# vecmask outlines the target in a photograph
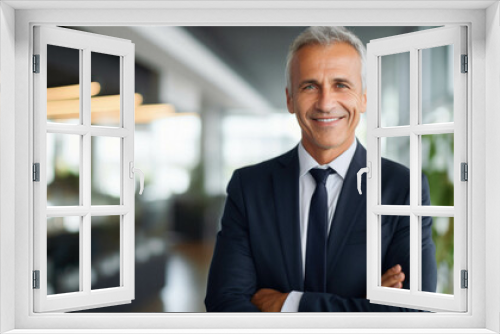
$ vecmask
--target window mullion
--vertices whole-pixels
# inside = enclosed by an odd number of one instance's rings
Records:
[[[91,100],[90,87],[91,79],[90,75],[91,69],[91,55],[89,47],[83,50],[83,65],[81,68],[81,93],[82,91],[81,106],[82,124],[86,131],[82,138],[82,157],[81,161],[82,165],[82,197],[84,207],[88,208],[89,212],[83,216],[82,223],[82,241],[80,245],[80,253],[82,258],[81,265],[82,266],[81,275],[83,291],[90,294],[91,288],[91,216],[90,212],[91,200],[91,136],[90,132],[91,118]]]
[[[415,131],[418,124],[419,75],[420,68],[419,63],[418,49],[412,48],[410,51],[410,135],[410,206],[411,210],[410,219],[410,290],[413,294],[417,292],[420,284],[419,265],[420,261],[418,231],[418,218],[412,210],[419,204],[418,194],[419,184],[418,170],[419,158],[419,138]]]
[[[422,168],[422,134],[430,134],[430,130],[446,129],[450,131],[450,125],[453,130],[453,123],[449,123],[446,125],[437,126],[432,129],[432,126],[422,126],[422,117],[423,113],[422,106],[422,92],[423,88],[422,85],[423,79],[422,50],[416,50],[418,69],[417,83],[418,85],[418,92],[416,104],[416,116],[413,118],[417,123],[415,127],[414,136],[416,137],[417,151],[416,177],[417,189],[417,204],[418,208],[422,208],[422,177],[423,173]],[[417,230],[415,236],[417,244],[417,256],[418,280],[417,291],[422,291],[422,279],[423,274],[422,267],[422,221],[423,215],[421,214],[417,216],[417,210],[413,211],[416,218],[416,228]],[[434,133],[438,133],[441,131],[434,131]]]
[[[131,134],[131,130],[120,128],[115,128],[100,126],[96,126],[92,127],[80,125],[71,125],[54,123],[50,123],[46,125],[47,134],[48,133],[73,134],[76,135],[86,135],[89,131],[92,136],[122,137],[125,137]]]
[[[83,52],[81,49],[79,53],[79,113],[80,123],[79,127],[81,132],[80,141],[80,156],[79,163],[80,161],[79,172],[79,203],[80,207],[84,207],[84,177],[83,177],[85,168],[84,151],[84,140],[85,128],[83,125],[83,103],[84,92],[83,85],[84,63],[84,57]],[[84,216],[80,216],[79,233],[79,291],[84,291],[85,287],[84,284],[85,278],[84,273],[85,265],[84,265],[86,258],[84,255],[84,249],[83,245],[85,244],[84,223]],[[66,127],[64,126],[60,128],[63,132]]]
[[[90,211],[91,215],[96,216],[106,216],[121,215],[128,214],[130,211],[130,207],[129,207],[122,205],[95,205],[90,207]]]
[[[412,126],[401,126],[381,128],[374,129],[372,134],[378,138],[385,137],[391,137],[408,136],[412,133],[419,135],[429,135],[433,134],[436,135],[443,134],[454,133],[455,125],[452,121],[447,123],[426,124],[422,125],[423,124]]]
[[[420,135],[436,135],[443,134],[454,133],[455,124],[452,122],[447,123],[427,124],[421,124],[415,127],[413,130],[414,133]]]
[[[373,207],[372,213],[379,215],[406,215],[415,214],[419,216],[447,217],[454,217],[455,210],[453,206],[415,206],[411,208],[408,206],[400,205],[377,205]]]
[[[80,252],[82,260],[80,265],[82,269],[80,273],[81,284],[83,288],[82,291],[86,293],[90,293],[91,287],[91,249],[90,230],[91,216],[92,215],[88,214],[83,217],[82,222],[81,237]]]

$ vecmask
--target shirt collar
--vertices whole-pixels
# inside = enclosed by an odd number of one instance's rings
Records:
[[[299,144],[298,153],[300,169],[300,177],[301,177],[308,173],[312,168],[324,168],[328,166],[335,170],[338,175],[344,179],[347,173],[350,164],[356,150],[357,140],[355,139],[349,148],[345,151],[339,156],[335,159],[329,163],[325,165],[319,165],[316,161],[305,149],[301,141]]]

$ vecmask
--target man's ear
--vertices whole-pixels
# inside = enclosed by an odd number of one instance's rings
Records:
[[[293,98],[291,94],[288,89],[287,87],[285,91],[286,92],[286,96],[287,108],[289,112],[289,113],[294,114],[293,102]]]
[[[366,88],[364,92],[362,95],[362,99],[361,103],[362,103],[361,109],[361,113],[364,113],[366,111],[367,103],[367,93]]]

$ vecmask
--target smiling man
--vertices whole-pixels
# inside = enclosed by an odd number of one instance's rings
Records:
[[[288,111],[295,115],[302,132],[302,139],[297,147],[281,156],[262,163],[235,171],[227,189],[228,195],[210,271],[205,303],[208,311],[238,312],[251,311],[331,311],[335,312],[410,311],[402,308],[371,304],[366,298],[366,190],[360,196],[356,189],[356,175],[359,169],[366,166],[366,150],[356,141],[355,132],[361,114],[366,111],[365,60],[365,48],[356,36],[343,27],[310,27],[291,44],[286,67],[287,82],[286,95]],[[409,289],[409,217],[383,216],[382,221],[382,242],[381,285],[387,287]],[[406,167],[382,158],[382,205],[409,205],[409,185],[409,171]],[[432,218],[426,216],[422,221],[422,291],[435,291],[436,285],[435,249],[431,235]],[[425,177],[422,183],[422,203],[429,205],[429,191]]]

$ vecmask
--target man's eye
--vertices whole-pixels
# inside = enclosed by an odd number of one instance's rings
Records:
[[[336,84],[337,88],[348,88],[348,86],[342,83],[338,83]]]
[[[310,90],[315,88],[315,86],[311,84],[309,85],[304,86],[304,88],[302,89],[306,90]]]

